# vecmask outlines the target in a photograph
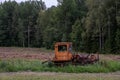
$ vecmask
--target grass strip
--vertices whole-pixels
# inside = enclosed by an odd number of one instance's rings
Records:
[[[98,63],[91,65],[79,66],[69,65],[64,67],[60,67],[52,66],[51,67],[46,64],[43,65],[39,60],[28,60],[16,59],[12,59],[10,60],[1,60],[0,63],[0,72],[12,72],[25,71],[29,71],[42,72],[46,72],[44,71],[49,72],[47,71],[52,72],[60,72],[75,73],[82,73],[86,72],[91,73],[99,73],[103,72],[104,73],[111,72],[120,71],[120,62],[116,61],[101,61]]]

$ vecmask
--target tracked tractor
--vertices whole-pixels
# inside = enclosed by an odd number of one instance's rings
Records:
[[[99,59],[99,54],[76,54],[72,52],[72,43],[70,42],[58,42],[55,44],[55,48],[54,57],[51,61],[52,62],[56,65],[59,66],[63,66],[69,64],[75,65],[79,65],[92,64],[98,61]]]

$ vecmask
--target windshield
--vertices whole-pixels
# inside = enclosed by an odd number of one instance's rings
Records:
[[[60,52],[67,51],[67,45],[62,45],[58,46],[58,51]]]

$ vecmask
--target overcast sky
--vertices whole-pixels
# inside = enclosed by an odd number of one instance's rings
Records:
[[[57,4],[57,0],[41,0],[44,1],[47,7],[52,7],[50,6],[54,5],[56,6]],[[18,2],[25,1],[29,1],[27,0],[14,0]],[[1,0],[0,1],[0,2],[4,2],[5,0]],[[6,0],[6,1],[10,1],[8,0]]]

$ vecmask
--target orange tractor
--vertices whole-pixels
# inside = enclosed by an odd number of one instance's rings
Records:
[[[72,49],[72,43],[70,42],[57,42],[55,45],[55,53],[54,57],[51,61],[56,65],[58,65],[62,66],[68,64],[79,65],[92,64],[99,60],[99,54],[94,55],[96,54],[90,54],[84,55],[86,54],[82,55],[84,54],[73,54]]]

